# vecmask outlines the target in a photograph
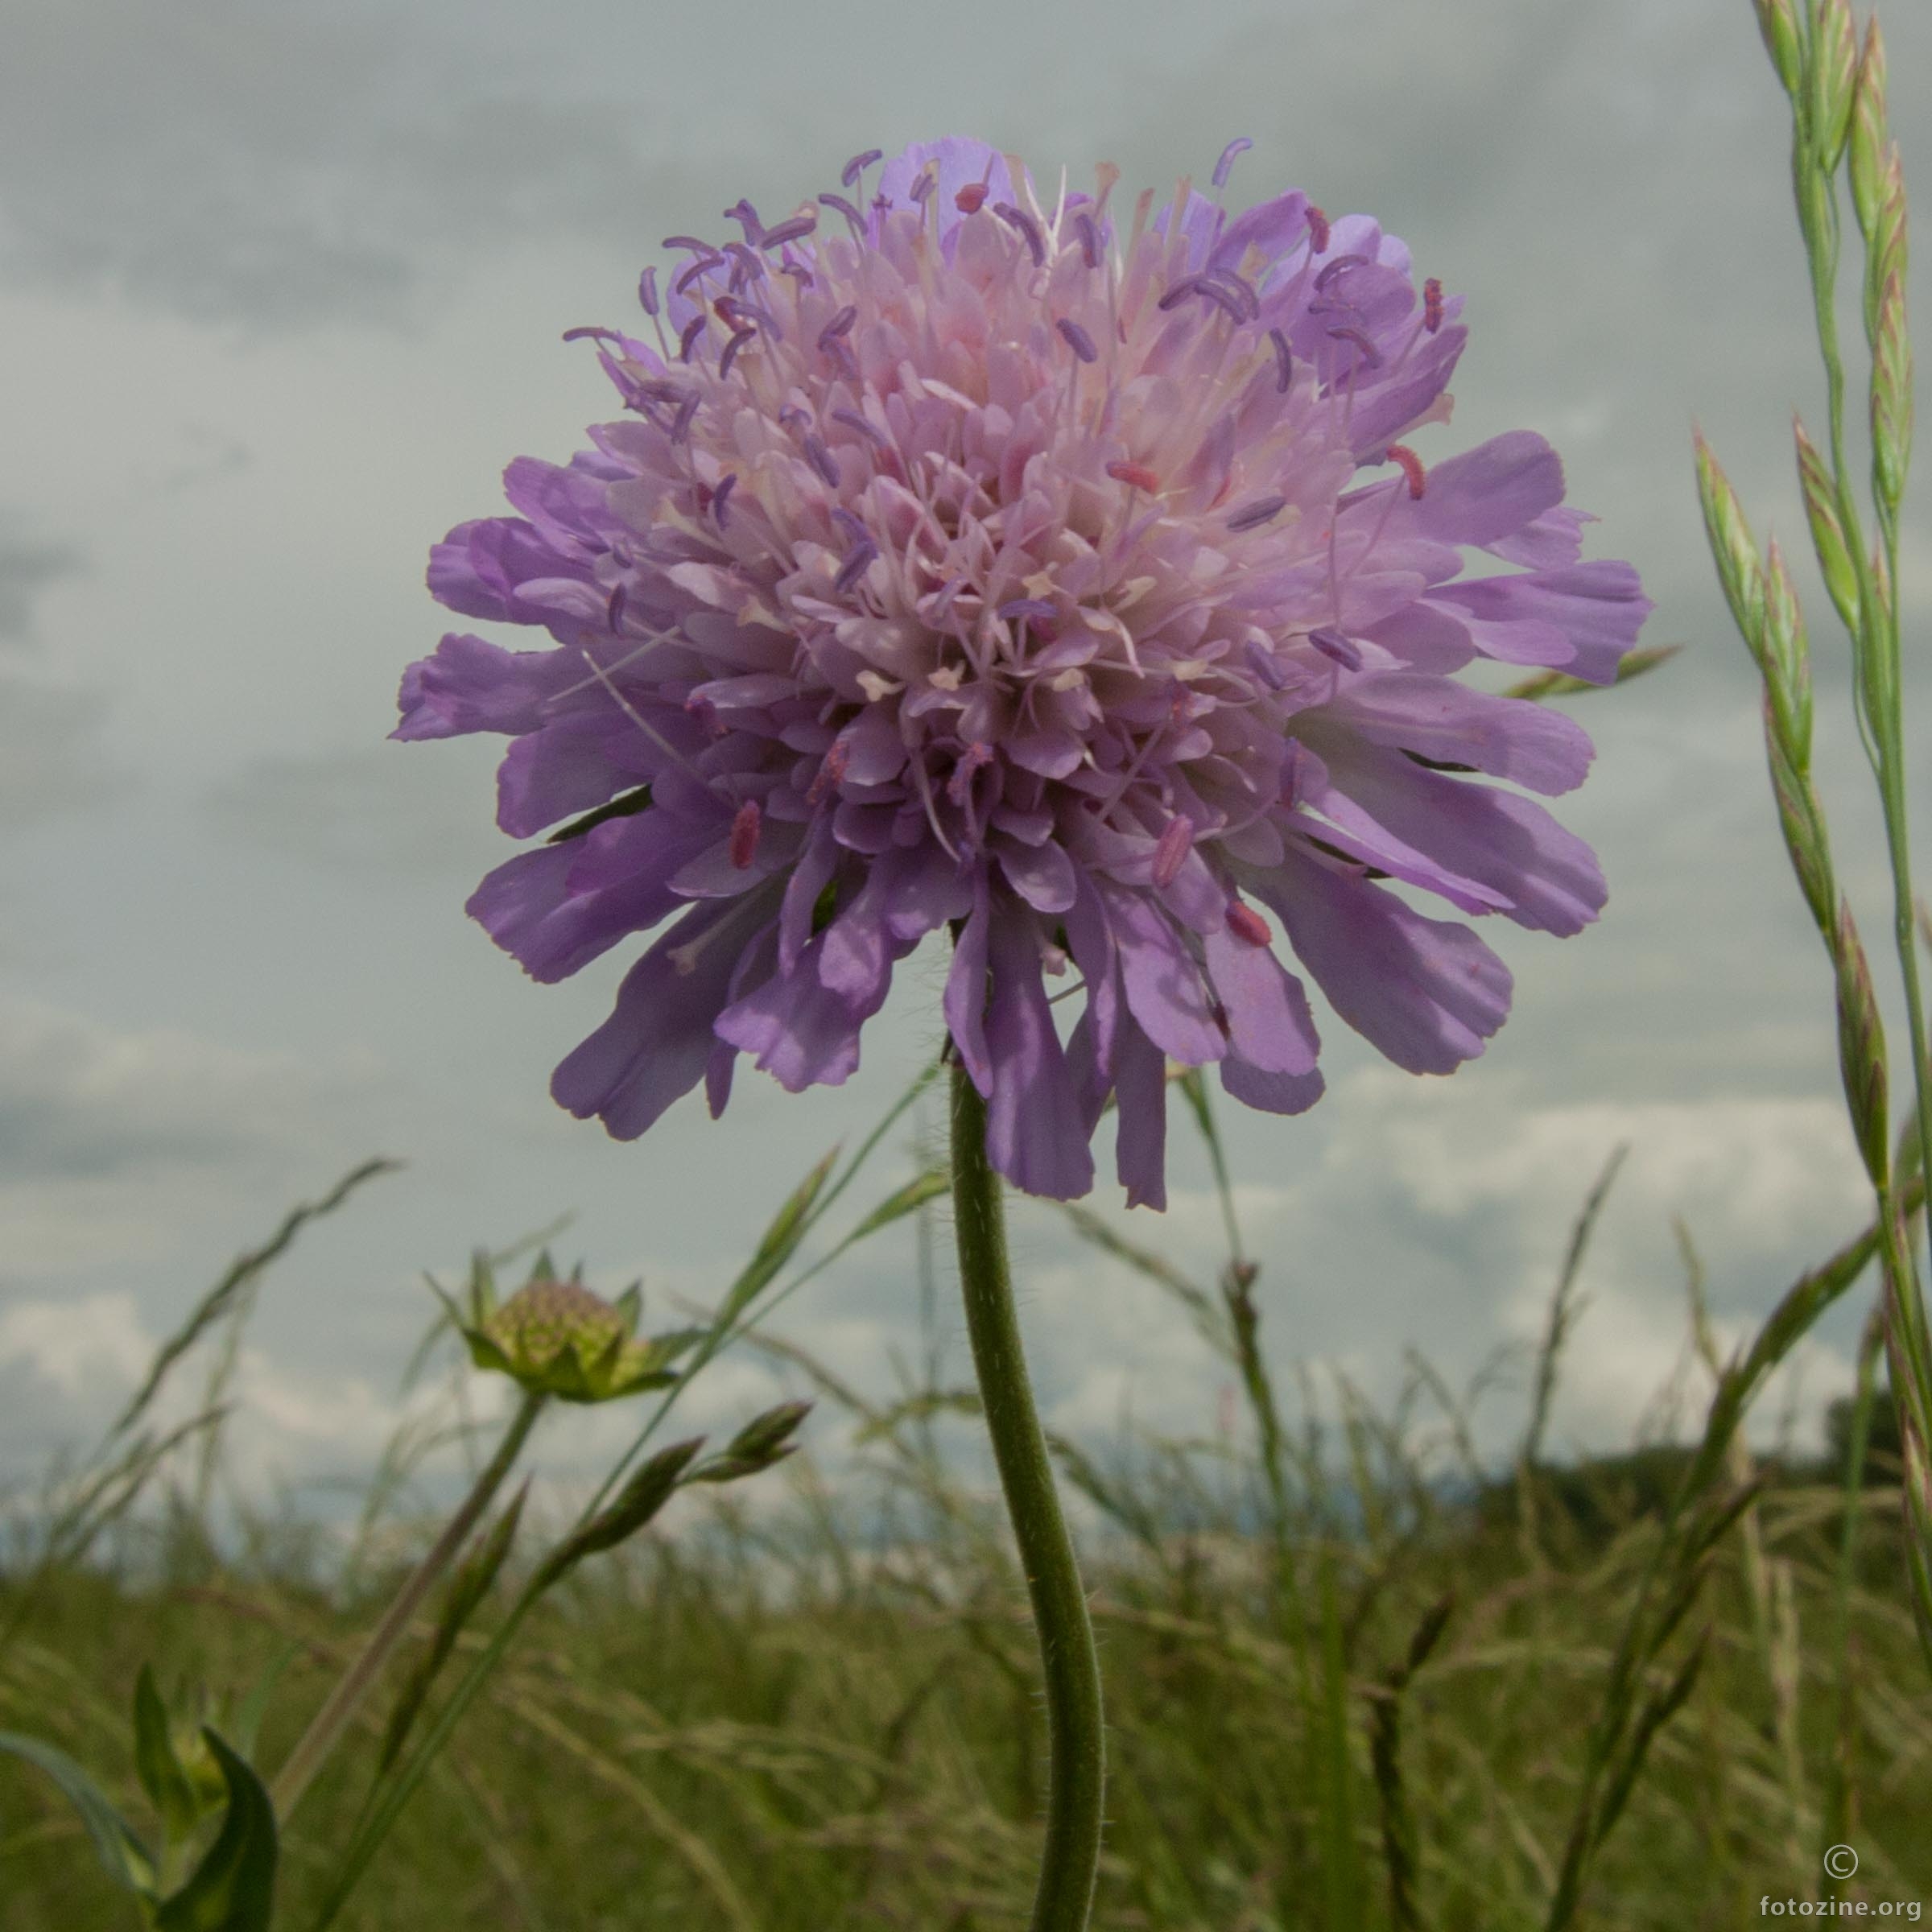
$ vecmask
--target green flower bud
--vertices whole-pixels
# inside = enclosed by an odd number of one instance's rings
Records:
[[[1873,233],[1883,196],[1887,127],[1885,53],[1876,19],[1870,19],[1857,73],[1849,141],[1849,171],[1854,206],[1861,233],[1869,241]]]
[[[1734,489],[1699,432],[1694,432],[1698,489],[1708,540],[1732,613],[1746,643],[1769,680],[1773,671],[1768,657],[1765,633],[1765,580],[1763,564]]]
[[[1810,72],[1810,130],[1813,150],[1821,171],[1828,175],[1835,171],[1843,153],[1850,126],[1858,65],[1858,48],[1848,0],[1820,0]]]
[[[1765,619],[1769,686],[1777,722],[1790,744],[1794,762],[1801,772],[1807,768],[1812,733],[1812,696],[1807,637],[1798,601],[1776,539],[1769,545],[1767,560]]]
[[[1871,394],[1871,419],[1874,477],[1877,490],[1894,514],[1901,498],[1909,460],[1913,421],[1913,357],[1906,324],[1905,291],[1901,279],[1896,273],[1887,279],[1879,303]]]
[[[761,1472],[795,1452],[796,1447],[790,1439],[813,1406],[810,1402],[792,1402],[776,1406],[746,1425],[723,1451],[693,1470],[684,1480],[692,1482],[727,1483]]]
[[[1822,456],[1794,416],[1794,421],[1802,493],[1821,572],[1835,606],[1849,632],[1857,634],[1860,607],[1856,570],[1845,539],[1832,485]]]
[[[221,1807],[227,1798],[227,1785],[219,1761],[208,1744],[204,1731],[199,1725],[175,1731],[172,1740],[179,1763],[192,1788],[200,1813],[205,1814]]]
[[[1835,888],[1826,833],[1815,795],[1805,773],[1794,762],[1794,749],[1781,729],[1768,691],[1763,700],[1768,764],[1781,827],[1800,889],[1815,924],[1829,944],[1835,929],[1834,898]]]
[[[1908,213],[1900,154],[1896,141],[1888,147],[1871,233],[1867,240],[1865,283],[1864,291],[1864,323],[1868,341],[1875,349],[1878,341],[1880,303],[1888,283],[1896,276],[1902,286],[1906,279],[1909,261]]]
[[[1792,0],[1754,0],[1761,35],[1773,65],[1788,95],[1796,95],[1802,75],[1802,53],[1798,23]]]
[[[539,1588],[547,1589],[588,1557],[615,1547],[646,1526],[679,1487],[689,1463],[701,1449],[704,1439],[700,1436],[668,1447],[652,1456],[630,1477],[611,1504],[551,1552],[538,1569],[535,1580]]]
[[[547,1255],[541,1256],[526,1285],[497,1307],[487,1265],[480,1258],[473,1277],[469,1319],[457,1321],[477,1366],[512,1376],[526,1390],[576,1402],[601,1402],[675,1381],[671,1364],[699,1339],[700,1331],[684,1330],[654,1339],[634,1339],[634,1331],[641,1308],[641,1294],[635,1286],[613,1304],[583,1285],[580,1267],[569,1279],[558,1279]]]
[[[1887,1185],[1889,1165],[1889,1133],[1885,1038],[1867,958],[1847,906],[1841,900],[1838,914],[1835,958],[1841,1076],[1861,1156],[1876,1187]]]

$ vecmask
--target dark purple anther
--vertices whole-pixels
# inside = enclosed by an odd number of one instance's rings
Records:
[[[609,328],[596,325],[581,325],[563,332],[560,340],[567,343],[580,339],[593,338],[605,341],[621,342],[621,337]]]
[[[701,400],[699,394],[694,393],[687,396],[679,405],[669,431],[671,440],[675,444],[681,444],[686,438]]]
[[[859,432],[881,450],[890,450],[891,445],[889,437],[863,415],[853,410],[840,407],[830,411],[830,419]]]
[[[741,317],[748,316],[759,327],[777,341],[783,341],[782,331],[775,317],[770,311],[758,303],[740,297],[736,304],[737,314]]]
[[[1344,325],[1328,328],[1325,332],[1332,339],[1349,341],[1360,349],[1371,367],[1380,367],[1383,358],[1372,340],[1364,332],[1357,328]]]
[[[845,535],[851,544],[863,544],[873,542],[870,531],[861,519],[851,511],[842,506],[834,506],[830,514],[832,520]]]
[[[817,219],[815,213],[805,213],[791,218],[766,232],[759,245],[760,248],[767,250],[810,235],[815,231]]]
[[[882,150],[873,149],[853,156],[844,166],[840,176],[842,187],[851,188],[856,185],[859,177],[866,167],[882,159]]]
[[[879,554],[877,545],[868,535],[844,559],[833,584],[834,593],[842,595],[851,589]]]
[[[935,190],[938,184],[937,170],[929,163],[915,180],[910,191],[911,199],[916,203],[923,204]]]
[[[725,245],[725,253],[732,256],[733,262],[729,286],[734,293],[741,289],[747,281],[761,278],[765,275],[765,265],[756,253],[743,242],[733,242]]]
[[[1187,291],[1211,301],[1237,324],[1244,324],[1250,319],[1243,299],[1231,289],[1205,275],[1191,279]]]
[[[728,500],[738,480],[736,473],[728,473],[719,482],[712,496],[711,509],[717,526],[721,530],[725,527],[728,513]]]
[[[1091,269],[1100,266],[1101,248],[1099,225],[1092,214],[1083,208],[1074,216],[1074,225],[1079,235],[1084,255],[1088,266]]]
[[[1170,312],[1195,292],[1199,285],[1198,278],[1190,276],[1171,286],[1158,300],[1158,308],[1162,312]]]
[[[1249,667],[1270,690],[1279,691],[1286,686],[1288,678],[1270,649],[1257,639],[1250,638],[1245,648],[1245,657]]]
[[[834,208],[844,217],[855,237],[863,239],[865,233],[865,223],[859,210],[852,202],[836,194],[824,193],[816,197],[820,204]]]
[[[673,284],[676,293],[683,293],[693,283],[723,264],[725,257],[716,251],[696,262],[683,271]]]
[[[841,472],[832,453],[823,440],[815,434],[807,433],[803,439],[803,446],[807,457],[815,469],[828,486],[836,489],[842,481]]]
[[[815,279],[811,270],[804,263],[788,262],[781,265],[778,273],[793,277],[801,288],[813,286]]]
[[[1277,365],[1277,392],[1286,393],[1290,386],[1293,373],[1293,359],[1286,337],[1279,328],[1269,329],[1269,338],[1274,352]]]
[[[659,306],[656,283],[656,268],[653,266],[646,269],[641,276],[638,290],[640,304],[648,316],[654,318],[659,314]]]
[[[1002,620],[1009,621],[1023,618],[1039,619],[1053,617],[1056,613],[1056,606],[1051,602],[1044,600],[1023,597],[1009,601],[997,608],[996,615]]]
[[[848,332],[856,322],[858,314],[855,306],[847,305],[840,309],[823,328],[818,339],[819,347],[828,348],[831,341]]]
[[[680,333],[679,357],[681,361],[689,363],[694,345],[707,325],[708,317],[702,312],[692,318]]]
[[[1352,671],[1361,669],[1363,660],[1359,647],[1331,628],[1324,627],[1309,634],[1308,642],[1323,655],[1343,667]]]
[[[614,634],[620,624],[626,601],[627,587],[620,583],[612,591],[607,601],[607,625]]]
[[[1044,243],[1038,228],[1030,216],[1012,204],[995,204],[994,213],[1022,233],[1025,239],[1036,267],[1043,266],[1045,258]]]
[[[1368,265],[1369,258],[1363,254],[1352,253],[1340,255],[1327,262],[1316,275],[1314,286],[1317,291],[1324,291],[1345,270],[1355,266]]]
[[[1224,269],[1211,269],[1203,272],[1199,279],[1204,291],[1208,287],[1218,287],[1232,297],[1240,306],[1242,312],[1240,319],[1252,321],[1258,316],[1260,308],[1259,296],[1251,284],[1238,275]]]
[[[743,226],[745,241],[755,246],[763,233],[763,228],[755,209],[747,199],[741,198],[739,202],[724,212],[724,218],[736,220]]]
[[[1062,318],[1056,324],[1056,328],[1080,361],[1092,365],[1097,358],[1097,350],[1089,334],[1081,325],[1070,319]]]
[[[1226,186],[1234,160],[1239,155],[1250,148],[1253,144],[1251,138],[1242,137],[1231,141],[1223,151],[1212,172],[1212,185],[1218,190]]]
[[[707,255],[715,254],[716,250],[712,244],[700,238],[682,235],[675,235],[663,238],[661,246],[667,250],[675,249],[688,250],[696,254]]]
[[[1226,518],[1226,526],[1230,531],[1241,532],[1255,528],[1270,521],[1286,506],[1286,497],[1278,494],[1250,502]]]
[[[740,350],[755,338],[756,330],[748,328],[736,330],[728,341],[720,357],[719,373],[720,378],[728,376]]]

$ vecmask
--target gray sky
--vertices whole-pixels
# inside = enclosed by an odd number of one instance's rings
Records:
[[[1446,1082],[1400,1075],[1327,1017],[1327,1099],[1290,1122],[1223,1106],[1273,1341],[1389,1394],[1412,1342],[1459,1384],[1493,1348],[1534,1335],[1571,1216],[1614,1144],[1637,1145],[1604,1222],[1557,1439],[1600,1444],[1626,1437],[1681,1352],[1683,1303],[1670,1219],[1688,1221],[1732,1335],[1858,1221],[1862,1193],[1837,1094],[1827,976],[1772,826],[1748,663],[1713,588],[1690,484],[1690,423],[1701,420],[1753,512],[1802,549],[1788,412],[1823,413],[1786,168],[1787,122],[1744,0],[1381,0],[901,8],[886,0],[675,7],[432,0],[414,7],[0,0],[0,414],[10,454],[0,502],[0,1481],[93,1429],[228,1256],[372,1151],[411,1162],[305,1238],[269,1287],[242,1378],[251,1468],[294,1481],[366,1459],[394,1421],[396,1374],[429,1309],[419,1277],[576,1209],[561,1248],[606,1286],[715,1295],[762,1216],[820,1150],[877,1117],[936,1041],[937,953],[906,969],[848,1087],[794,1098],[748,1070],[721,1124],[687,1100],[642,1141],[618,1146],[550,1103],[550,1067],[604,1015],[632,947],[557,988],[530,984],[461,911],[477,878],[512,849],[492,826],[494,741],[390,745],[398,674],[452,625],[422,587],[427,547],[460,519],[502,513],[497,478],[518,454],[564,460],[615,399],[571,325],[625,322],[660,236],[711,229],[739,195],[781,208],[828,186],[855,149],[968,132],[1025,154],[1042,183],[1111,158],[1131,188],[1203,176],[1236,134],[1236,203],[1301,185],[1331,212],[1372,212],[1468,304],[1453,426],[1426,431],[1426,461],[1520,426],[1557,443],[1593,555],[1632,559],[1657,605],[1645,641],[1690,647],[1666,672],[1576,706],[1600,756],[1563,819],[1598,847],[1612,890],[1602,923],[1572,941],[1485,929],[1518,978],[1514,1015],[1484,1057]],[[1212,1427],[1218,1377],[1170,1308],[1080,1257],[1046,1209],[1022,1207],[1018,1236],[1045,1397],[1062,1426]],[[882,1242],[789,1305],[780,1328],[873,1389],[914,1335],[910,1242]],[[1826,605],[1806,575],[1841,861],[1881,950],[1883,883]],[[1932,17],[1903,5],[1888,10],[1896,126],[1910,164],[1931,150]],[[1133,1229],[1183,1259],[1213,1252],[1203,1165],[1178,1133],[1174,1208]],[[1932,522],[1909,514],[1902,580],[1914,646],[1932,594]],[[1803,1358],[1806,1398],[1841,1387],[1856,1317],[1848,1310]],[[771,1385],[754,1362],[722,1366],[694,1412],[726,1418]],[[1518,1426],[1520,1394],[1488,1409],[1490,1442]]]

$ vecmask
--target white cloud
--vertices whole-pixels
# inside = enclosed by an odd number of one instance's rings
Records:
[[[309,1476],[319,1467],[369,1468],[398,1428],[440,1405],[441,1396],[431,1388],[405,1398],[384,1398],[360,1377],[316,1376],[271,1360],[258,1348],[241,1349],[224,1398],[233,1405],[225,1465],[246,1494],[259,1499],[276,1480]],[[144,1379],[161,1344],[128,1290],[112,1290],[75,1296],[21,1299],[0,1309],[0,1377],[28,1406],[60,1417],[60,1434],[75,1447],[103,1429]],[[154,1405],[151,1422],[163,1430],[194,1414],[205,1386],[206,1353],[183,1359]]]
[[[238,1245],[233,1231],[259,1222],[263,1199],[289,1204],[371,1152],[366,1115],[389,1085],[381,1063],[365,1049],[317,1057],[242,1050],[179,1028],[118,1029],[47,1001],[0,994],[0,1219],[7,1230],[0,1253],[0,1294],[31,1292],[57,1282],[91,1288],[124,1282],[145,1268],[179,1266],[189,1244],[213,1236],[217,1256]]]
[[[1413,1344],[1458,1390],[1504,1345],[1515,1367],[1480,1410],[1477,1439],[1492,1454],[1515,1442],[1526,1414],[1527,1372],[1577,1214],[1614,1149],[1630,1146],[1579,1278],[1585,1302],[1563,1364],[1551,1442],[1602,1450],[1629,1442],[1685,1355],[1690,1313],[1672,1220],[1683,1218],[1711,1269],[1707,1290],[1725,1347],[1744,1339],[1798,1273],[1851,1236],[1869,1216],[1869,1195],[1839,1107],[1821,1097],[1712,1096],[1703,1100],[1552,1104],[1514,1080],[1422,1082],[1378,1067],[1351,1075],[1300,1128],[1282,1180],[1237,1187],[1236,1203],[1249,1252],[1261,1261],[1261,1337],[1285,1406],[1297,1407],[1295,1364],[1305,1364],[1327,1404],[1340,1369],[1385,1411],[1403,1382],[1402,1348]],[[1022,1307],[1063,1426],[1106,1430],[1125,1414],[1176,1432],[1208,1433],[1226,1377],[1173,1300],[1138,1276],[1084,1252],[1031,1272]],[[1108,1217],[1212,1290],[1225,1251],[1217,1200],[1207,1191],[1176,1188],[1167,1216]],[[1800,1350],[1808,1408],[1841,1388],[1851,1373],[1841,1350],[1814,1339]],[[1752,1427],[1761,1439],[1776,1421],[1783,1383],[1761,1398]]]
[[[19,1364],[69,1400],[100,1407],[102,1399],[131,1391],[152,1357],[155,1344],[142,1324],[134,1295],[124,1290],[92,1294],[71,1300],[22,1300],[0,1309],[0,1368]]]
[[[372,1055],[353,1052],[334,1066],[316,1066],[291,1055],[247,1051],[170,1027],[122,1031],[39,999],[0,997],[0,1146],[12,1181],[93,1180],[131,1173],[153,1174],[313,1146],[328,1110],[363,1096],[380,1071]]]

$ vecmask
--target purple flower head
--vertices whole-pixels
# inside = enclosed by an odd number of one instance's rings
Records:
[[[460,524],[431,554],[431,590],[466,617],[546,630],[551,647],[521,653],[457,632],[404,675],[398,738],[504,733],[497,822],[534,845],[488,874],[469,909],[535,978],[559,980],[635,935],[663,927],[625,977],[612,1015],[556,1069],[555,1099],[628,1139],[699,1083],[720,1113],[741,1053],[794,1091],[846,1079],[900,960],[950,927],[944,1013],[953,1048],[988,1100],[993,1162],[1021,1188],[1068,1199],[1092,1185],[1092,1136],[1110,1096],[1118,1099],[1117,1170],[1133,1203],[1163,1204],[1166,1063],[1216,1064],[1226,1091],[1257,1108],[1297,1113],[1323,1090],[1305,972],[1340,1017],[1405,1069],[1442,1074],[1480,1052],[1506,1015],[1510,976],[1468,925],[1418,913],[1383,881],[1562,935],[1595,918],[1605,892],[1593,855],[1525,793],[1562,794],[1583,778],[1591,747],[1567,716],[1455,680],[1478,656],[1609,682],[1650,607],[1628,564],[1585,561],[1556,452],[1532,431],[1424,463],[1403,440],[1449,415],[1447,385],[1465,341],[1459,298],[1413,285],[1407,250],[1363,215],[1331,219],[1292,191],[1234,214],[1196,193],[1115,220],[1108,167],[1096,194],[1048,202],[984,143],[947,138],[887,159],[865,209],[829,193],[766,228],[745,200],[728,217],[799,270],[757,281],[758,304],[723,287],[725,250],[698,242],[639,338],[595,336],[624,407],[566,466],[520,458],[506,473],[513,515]],[[1505,568],[1463,578],[1469,550]]]

